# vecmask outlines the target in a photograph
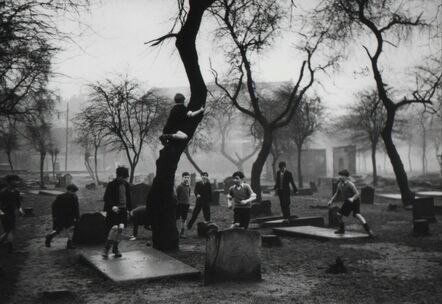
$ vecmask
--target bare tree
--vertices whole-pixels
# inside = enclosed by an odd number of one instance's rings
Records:
[[[24,127],[25,131],[23,134],[32,146],[40,155],[40,187],[45,188],[44,177],[44,164],[46,156],[48,152],[51,139],[52,117],[54,113],[54,108],[58,97],[51,92],[45,89],[32,94],[26,97],[29,98],[33,98],[36,105],[37,106],[31,115],[26,115],[24,122]]]
[[[48,153],[50,154],[51,160],[52,172],[53,178],[55,181],[56,177],[56,166],[58,158],[59,153],[60,151],[58,145],[52,139],[48,144]]]
[[[385,125],[387,118],[387,113],[385,109],[382,105],[376,90],[371,90],[367,91],[363,91],[357,95],[357,103],[348,107],[346,115],[343,115],[335,125],[339,132],[347,137],[347,141],[349,141],[363,147],[370,147],[369,150],[371,155],[373,178],[373,185],[376,186],[378,178],[376,159],[376,153],[378,149],[378,144],[381,139],[381,133]]]
[[[16,121],[12,119],[0,119],[0,145],[4,151],[7,157],[10,167],[12,174],[14,171],[12,157],[11,153],[19,148],[19,139],[18,134],[16,130]]]
[[[175,206],[173,194],[174,177],[180,157],[186,147],[188,142],[187,141],[180,143],[178,142],[166,145],[160,152],[160,155],[156,163],[156,174],[150,191],[147,200],[146,206],[149,211],[147,213],[149,216],[148,221],[152,227],[152,231],[153,247],[161,250],[173,250],[178,248],[179,242],[178,232],[176,228],[175,213]],[[176,45],[185,69],[187,77],[189,81],[191,94],[188,109],[194,111],[206,105],[207,89],[200,70],[195,42],[203,16],[208,7],[213,4],[215,0],[205,0],[197,1],[189,0],[188,5],[185,4],[185,0],[178,0],[179,12],[177,16],[175,25],[182,26],[176,34],[175,27],[167,34],[150,42],[151,45],[158,45],[166,39],[172,38],[176,38]],[[202,114],[193,119],[180,122],[180,126],[187,131],[188,139],[190,140],[202,118]]]
[[[405,2],[392,0],[377,0],[373,1],[363,0],[336,0],[323,2],[318,6],[313,15],[308,17],[319,27],[327,28],[336,42],[347,42],[349,38],[353,38],[362,33],[367,33],[375,39],[375,50],[371,51],[364,46],[370,63],[379,97],[387,112],[387,119],[381,134],[383,140],[399,186],[403,203],[408,205],[413,198],[408,182],[408,178],[399,154],[393,141],[392,135],[396,114],[400,108],[413,103],[430,104],[440,84],[442,74],[440,70],[435,74],[430,83],[423,83],[407,96],[395,101],[393,94],[387,90],[384,74],[379,61],[386,44],[392,44],[389,39],[394,38],[399,41],[407,37],[413,28],[421,28],[430,25],[422,16],[423,12],[409,9]]]
[[[62,12],[67,13],[75,11],[88,4],[87,0],[74,1],[70,0],[7,0],[0,2],[0,40],[2,41],[0,51],[0,116],[21,115],[37,111],[39,106],[34,103],[34,98],[25,98],[29,95],[36,92],[45,86],[51,73],[51,60],[58,48],[52,43],[56,39],[70,39],[71,35],[64,33],[56,27],[55,17]]]
[[[140,158],[143,146],[151,137],[158,134],[159,124],[164,118],[166,101],[160,96],[153,91],[142,92],[139,84],[135,81],[130,79],[126,76],[120,76],[115,80],[107,80],[103,83],[98,83],[91,85],[91,91],[89,105],[87,109],[88,113],[93,113],[94,125],[99,130],[103,130],[108,144],[115,147],[119,150],[124,151],[130,167],[130,184],[134,179],[135,170]]]
[[[247,121],[249,120],[247,115],[242,115],[232,104],[225,94],[218,94],[212,91],[211,96],[211,101],[216,109],[215,108],[216,115],[214,115],[214,122],[216,130],[219,132],[220,138],[220,151],[221,155],[234,164],[239,171],[244,171],[244,163],[253,157],[260,148],[260,139],[252,150],[252,151],[245,155],[241,155],[236,151],[229,153],[232,149],[227,149],[229,141],[229,139],[235,128],[244,128]]]
[[[315,73],[320,69],[324,69],[334,63],[336,58],[329,61],[322,67],[312,67],[312,56],[317,52],[323,40],[324,33],[319,34],[319,39],[307,41],[301,50],[306,54],[300,68],[298,77],[288,97],[284,102],[283,110],[278,113],[272,112],[270,117],[264,112],[262,102],[267,98],[259,95],[258,85],[255,81],[252,58],[267,46],[272,43],[280,28],[280,23],[284,18],[287,7],[283,7],[279,1],[266,0],[260,1],[232,0],[217,1],[211,11],[217,18],[220,24],[217,33],[218,37],[228,39],[228,45],[224,46],[228,62],[231,68],[229,78],[236,76],[235,84],[231,82],[227,85],[221,83],[216,70],[212,69],[216,84],[228,97],[237,109],[261,125],[263,131],[262,146],[252,167],[251,178],[251,186],[257,194],[257,199],[261,200],[261,192],[260,179],[263,167],[271,150],[275,130],[285,126],[289,123],[297,109],[299,104],[307,90],[313,85]],[[238,97],[244,84],[248,97],[246,103],[241,103]]]

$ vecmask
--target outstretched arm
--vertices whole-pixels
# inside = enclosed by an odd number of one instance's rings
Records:
[[[204,112],[204,107],[201,107],[199,110],[195,111],[191,112],[193,111],[188,111],[187,114],[188,117],[194,117]]]

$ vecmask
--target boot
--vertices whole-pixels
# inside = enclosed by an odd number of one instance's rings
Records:
[[[51,242],[53,238],[53,237],[57,234],[53,232],[51,233],[47,235],[46,234],[45,241],[45,246],[49,248],[50,246],[51,248]]]
[[[336,234],[344,234],[345,232],[345,227],[344,223],[340,223],[339,225],[339,229],[334,232]]]
[[[70,240],[68,239],[66,248],[69,249],[75,249],[76,248],[73,244],[72,240]]]
[[[102,255],[103,258],[106,259],[108,258],[109,251],[111,246],[113,242],[114,241],[108,240],[107,240],[105,244],[105,245]]]
[[[373,233],[371,229],[369,227],[368,223],[364,223],[366,224],[363,224],[363,226],[365,230],[371,239],[373,237]]]
[[[114,242],[112,250],[112,254],[113,253],[115,258],[119,258],[123,256],[122,255],[119,250],[118,247],[118,242]]]

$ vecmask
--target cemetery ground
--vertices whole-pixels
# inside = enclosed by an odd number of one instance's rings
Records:
[[[361,205],[362,213],[370,223],[376,235],[374,239],[325,241],[304,238],[282,237],[282,247],[261,248],[262,282],[230,282],[204,286],[201,279],[165,279],[151,282],[139,281],[117,284],[100,276],[96,270],[81,262],[79,256],[82,251],[89,250],[101,251],[101,247],[78,247],[74,250],[65,250],[66,240],[61,237],[55,238],[51,248],[44,247],[44,236],[51,229],[50,205],[55,197],[25,193],[22,206],[34,208],[35,217],[18,217],[15,247],[17,252],[11,255],[7,254],[5,248],[0,248],[0,303],[212,303],[429,303],[440,303],[442,295],[442,215],[436,215],[437,222],[430,225],[431,235],[418,237],[412,235],[412,212],[401,207],[394,211],[387,211],[388,205],[375,201],[375,205]],[[205,239],[197,237],[195,224],[193,230],[187,231],[187,238],[180,241],[180,251],[167,253],[178,260],[196,268],[203,273],[205,257]],[[328,211],[310,206],[326,205],[327,199],[314,196],[292,196],[291,213],[300,216],[323,216],[327,224]],[[101,199],[104,189],[88,190],[82,186],[79,193],[81,213],[101,211],[103,203]],[[130,226],[124,233],[124,239],[121,244],[122,253],[132,250],[144,250],[151,233],[140,226],[139,240],[128,241],[132,231]],[[212,220],[222,228],[228,228],[232,218],[232,211],[226,208],[224,195],[219,206],[212,206]],[[337,257],[342,257],[348,273],[332,274],[325,272]],[[346,220],[348,230],[362,231],[362,227],[351,217]],[[272,212],[277,216],[280,212],[277,197],[269,196],[272,202]],[[257,230],[262,234],[271,234],[271,228]],[[61,291],[47,295],[46,291]]]

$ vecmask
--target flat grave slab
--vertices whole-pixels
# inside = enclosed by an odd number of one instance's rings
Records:
[[[261,228],[278,227],[284,227],[305,226],[312,226],[323,227],[324,225],[324,218],[322,217],[299,217],[295,219],[291,219],[288,222],[282,219],[274,220],[260,223]]]
[[[112,253],[107,260],[95,252],[91,254],[85,253],[81,253],[81,258],[107,278],[115,282],[120,283],[138,280],[154,280],[166,278],[191,277],[199,276],[200,272],[195,268],[181,262],[159,251],[152,248],[147,248],[143,250],[124,252],[122,258],[113,258]]]
[[[376,194],[377,197],[383,198],[391,200],[401,200],[401,194],[394,193],[390,194],[388,193],[385,193],[381,194]]]
[[[310,226],[301,226],[295,227],[274,228],[273,231],[276,235],[285,236],[296,236],[310,238],[326,240],[334,239],[332,240],[341,239],[351,239],[370,238],[367,234],[356,232],[346,231],[346,234],[336,234],[333,232],[337,229],[332,229],[320,227]]]
[[[420,191],[415,193],[417,194],[415,195],[422,196],[426,196],[437,197],[442,198],[442,191]]]
[[[259,217],[251,219],[250,223],[260,223],[270,221],[283,219],[283,216],[268,216],[264,217]],[[289,217],[291,218],[289,219],[295,219],[299,217],[295,215],[293,215]]]

